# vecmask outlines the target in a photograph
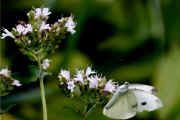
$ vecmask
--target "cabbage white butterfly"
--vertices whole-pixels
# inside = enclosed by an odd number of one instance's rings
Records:
[[[103,110],[103,114],[108,117],[110,118],[117,119],[128,119],[135,116],[136,114],[136,112],[148,111],[152,111],[157,109],[163,106],[161,100],[157,97],[155,95],[156,91],[154,87],[146,85],[140,84],[130,84],[126,82],[124,84],[118,87],[118,88],[111,99],[110,100],[106,105]]]

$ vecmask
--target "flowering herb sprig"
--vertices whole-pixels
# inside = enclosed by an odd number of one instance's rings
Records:
[[[83,117],[85,117],[86,118],[90,110],[91,112],[92,108],[94,108],[95,105],[100,104],[104,104],[112,95],[116,90],[118,86],[118,84],[117,83],[112,81],[113,80],[108,80],[104,77],[101,76],[103,75],[98,75],[95,71],[90,68],[92,67],[87,67],[86,69],[78,70],[77,69],[74,75],[73,75],[67,70],[61,70],[58,77],[59,79],[59,85],[60,87],[66,95],[72,98],[82,101],[85,105],[86,110],[77,110],[80,111],[86,111],[81,113]]]
[[[36,8],[27,13],[28,19],[28,23],[27,23],[23,21],[19,21],[19,24],[9,32],[7,29],[4,29],[4,33],[2,33],[1,39],[5,39],[6,37],[10,37],[14,39],[16,43],[20,48],[20,49],[23,53],[27,55],[34,61],[38,61],[37,55],[41,60],[47,57],[49,53],[53,52],[55,49],[59,47],[59,42],[60,44],[61,40],[65,39],[68,34],[69,33],[74,34],[75,32],[75,28],[76,24],[73,20],[73,16],[62,18],[53,24],[48,24],[47,21],[51,13],[48,8]]]
[[[41,94],[42,103],[43,107],[43,120],[47,120],[47,112],[45,96],[44,85],[43,80],[45,76],[50,74],[47,71],[47,69],[50,65],[51,61],[47,58],[49,54],[53,52],[58,48],[61,41],[66,38],[69,34],[73,34],[76,32],[75,29],[76,24],[73,20],[73,16],[67,17],[63,17],[53,24],[48,24],[47,21],[51,13],[48,8],[36,8],[31,10],[31,11],[27,13],[28,18],[28,22],[20,21],[19,20],[19,24],[10,31],[4,28],[3,32],[1,36],[1,39],[5,39],[5,38],[9,37],[13,38],[15,42],[19,47],[21,52],[29,57],[32,61],[37,63],[38,66],[37,77],[40,82]]]
[[[3,68],[5,69],[1,69],[0,72],[0,96],[4,96],[8,95],[10,91],[14,89],[15,85],[17,87],[20,87],[22,85],[19,81],[14,79],[14,78],[11,77],[11,72],[7,69],[9,68]]]

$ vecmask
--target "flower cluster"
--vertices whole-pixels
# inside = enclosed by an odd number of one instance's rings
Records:
[[[53,24],[48,24],[47,21],[51,13],[48,8],[36,8],[27,13],[28,18],[28,22],[27,23],[23,21],[19,21],[19,24],[16,26],[10,31],[4,28],[3,32],[1,36],[1,39],[6,39],[4,38],[10,37],[14,39],[16,44],[19,46],[22,52],[30,57],[32,61],[37,61],[38,58],[35,56],[40,56],[41,60],[46,58],[49,53],[54,51],[55,49],[59,47],[59,43],[64,39],[67,37],[68,33],[74,34],[76,32],[75,29],[76,24],[73,20],[73,16],[67,17],[63,17]]]
[[[50,65],[51,60],[47,59],[43,60],[43,61],[41,65],[44,70],[46,70]]]
[[[1,70],[0,71],[0,89],[1,93],[0,96],[4,96],[8,94],[13,88],[13,86],[17,86],[18,87],[22,85],[19,81],[14,79],[11,77],[11,72],[7,69],[9,68],[5,68]]]
[[[40,85],[42,98],[43,110],[43,119],[47,118],[46,106],[45,97],[44,85],[43,80],[45,76],[50,75],[51,75],[51,73],[46,71],[47,69],[50,65],[51,60],[47,59],[49,54],[55,51],[59,46],[60,42],[66,38],[69,34],[73,34],[77,31],[75,30],[76,24],[73,19],[75,18],[71,15],[70,17],[63,17],[53,24],[46,23],[51,13],[48,8],[36,8],[27,13],[28,18],[27,22],[23,21],[19,21],[18,25],[17,25],[10,31],[4,28],[3,31],[4,32],[0,35],[0,39],[5,39],[9,37],[14,40],[14,41],[20,49],[21,52],[29,57],[30,60],[37,63],[37,67],[33,65],[32,69],[35,74],[34,78],[36,78],[36,80],[40,80]],[[21,86],[21,84],[18,80],[14,80],[14,79],[10,77],[10,73],[8,69],[4,69],[0,71],[0,87],[1,95],[7,95],[9,91],[13,89],[13,86]],[[72,92],[74,91],[75,85],[74,81],[68,81],[67,83],[68,87],[66,88]],[[65,70],[65,73],[62,72],[62,73],[66,78],[68,73],[67,74]],[[70,80],[70,75],[68,79]]]
[[[93,103],[95,102],[99,102],[107,95],[111,95],[115,92],[118,85],[116,82],[114,82],[111,80],[108,81],[105,77],[102,77],[102,75],[98,75],[95,71],[90,68],[92,67],[88,67],[84,70],[76,70],[75,74],[73,75],[70,74],[70,71],[66,70],[61,70],[58,77],[59,79],[60,84],[60,88],[61,88],[69,94],[74,97],[82,97],[83,101],[84,101],[88,102],[93,100],[92,104]],[[85,97],[86,96],[88,97]]]

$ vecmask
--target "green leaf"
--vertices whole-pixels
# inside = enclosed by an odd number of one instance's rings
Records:
[[[23,53],[28,56],[30,60],[36,62],[34,61],[38,61],[36,57],[32,52],[24,50],[22,50]]]
[[[156,87],[157,87],[159,92],[159,96],[162,101],[164,105],[164,106],[159,112],[159,113],[161,120],[169,119],[174,120],[178,113],[180,114],[179,110],[180,108],[180,96],[179,92],[180,78],[180,49],[178,48],[173,48],[170,52],[168,56],[165,57],[160,61],[159,66],[157,70],[157,73],[154,78]]]
[[[15,73],[13,74],[13,78],[14,78],[21,81],[22,82],[27,83],[32,82],[36,82],[38,80],[39,72],[39,68],[37,66],[31,65],[27,67],[29,68],[27,72],[28,73],[22,73],[18,72],[20,73]]]

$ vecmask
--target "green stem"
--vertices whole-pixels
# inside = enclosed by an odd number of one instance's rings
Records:
[[[43,120],[47,120],[47,108],[46,104],[45,91],[44,86],[43,79],[41,76],[40,80],[40,84],[41,94],[42,105],[43,111]]]
[[[88,116],[96,106],[98,104],[95,104],[86,112],[84,120],[86,120]]]
[[[42,72],[41,61],[38,56],[38,63],[40,71],[39,72],[40,85],[41,95],[42,106],[43,112],[43,120],[47,120],[47,108],[45,95],[45,91],[43,79],[42,74],[41,76]]]

